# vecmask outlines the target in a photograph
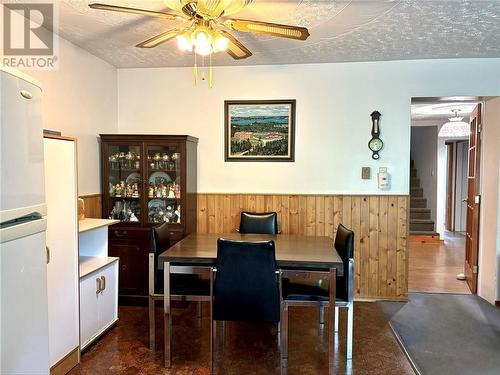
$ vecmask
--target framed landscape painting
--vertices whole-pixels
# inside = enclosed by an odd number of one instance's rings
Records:
[[[225,161],[294,161],[295,100],[247,100],[245,101],[225,101]]]

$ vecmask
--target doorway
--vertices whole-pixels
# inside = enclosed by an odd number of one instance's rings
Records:
[[[476,188],[469,180],[478,180],[479,169],[471,170],[469,160],[479,167],[479,149],[470,146],[469,139],[471,126],[469,120],[473,118],[475,112],[481,113],[479,100],[457,100],[453,98],[415,98],[412,102],[410,188],[410,227],[409,292],[428,292],[468,294],[476,292],[477,262],[477,243],[471,239],[477,239],[479,222],[473,220],[467,221],[467,216],[473,217],[475,208],[478,215],[479,207],[475,202]],[[466,273],[468,280],[458,280],[457,275]],[[469,185],[474,192],[468,196]],[[480,141],[478,136],[474,141]],[[474,259],[474,246],[476,255]]]

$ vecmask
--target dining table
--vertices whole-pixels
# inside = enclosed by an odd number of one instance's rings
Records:
[[[241,241],[266,241],[273,240],[275,244],[275,253],[276,263],[282,277],[303,277],[307,278],[326,275],[330,276],[329,307],[329,331],[328,335],[329,347],[328,351],[330,370],[333,363],[334,356],[335,296],[335,277],[344,275],[344,264],[334,247],[332,238],[325,236],[312,236],[279,234],[275,235],[263,234],[219,233],[194,233],[187,236],[160,254],[158,258],[158,268],[164,270],[165,285],[169,286],[170,273],[189,273],[193,270],[199,270],[203,268],[211,269],[216,267],[217,257],[217,242],[218,238]],[[170,314],[170,303],[165,297],[165,314]],[[165,323],[165,337],[170,337],[171,333]],[[169,291],[165,291],[165,296],[170,296]],[[287,353],[287,349],[282,348],[282,352]],[[309,305],[305,301],[303,305]],[[282,356],[282,360],[288,360]]]

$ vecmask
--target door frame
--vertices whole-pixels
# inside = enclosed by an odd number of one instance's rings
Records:
[[[456,152],[455,154],[456,146],[455,148],[456,143],[453,141],[446,141],[445,146],[447,150],[447,189],[445,228],[447,230],[453,232],[455,231],[455,204],[456,198],[455,194],[456,178]]]

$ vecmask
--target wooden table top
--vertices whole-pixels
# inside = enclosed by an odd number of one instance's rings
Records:
[[[343,276],[343,263],[333,245],[333,240],[328,237],[320,237],[278,234],[278,235],[244,234],[237,233],[217,234],[200,234],[196,233],[188,236],[159,255],[158,267],[163,270],[163,262],[168,261],[177,265],[215,265],[217,254],[217,238],[247,241],[275,240],[276,259],[278,267],[283,268],[326,270],[330,268],[336,268],[337,276]]]

